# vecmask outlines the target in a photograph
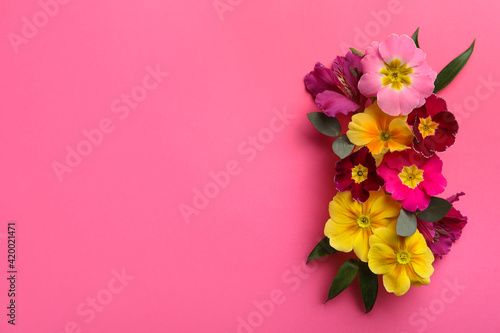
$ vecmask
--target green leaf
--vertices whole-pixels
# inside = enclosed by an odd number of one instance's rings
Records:
[[[365,314],[371,311],[375,303],[377,297],[378,289],[378,276],[372,272],[369,268],[367,263],[359,261],[359,282],[361,293],[365,307]]]
[[[311,112],[313,113],[308,113],[308,117],[310,121],[317,130],[323,134],[332,137],[338,137],[341,132],[341,127],[339,122],[336,118],[328,116],[322,112]]]
[[[350,49],[353,54],[356,54],[361,56],[362,58],[364,55],[364,54],[358,50],[354,48],[351,47]]]
[[[448,201],[444,199],[437,197],[432,197],[429,206],[423,211],[416,214],[421,219],[425,221],[432,222],[437,222],[447,215],[452,208],[452,204]]]
[[[359,73],[357,68],[349,67],[351,68],[349,68],[352,74],[357,78],[359,77]]]
[[[446,87],[458,74],[463,68],[469,59],[473,51],[475,44],[475,38],[470,47],[444,67],[444,69],[438,74],[434,84],[435,86],[433,93],[436,93]]]
[[[330,288],[327,301],[331,300],[338,295],[350,285],[353,281],[357,273],[358,269],[358,261],[355,259],[349,259],[340,267],[334,279]]]
[[[328,237],[324,237],[315,247],[309,255],[307,259],[307,264],[311,261],[319,258],[325,256],[338,252],[337,250],[330,246]]]
[[[398,235],[408,237],[406,236],[410,236],[414,234],[417,228],[417,222],[416,218],[415,213],[406,210],[406,209],[402,208],[400,212],[400,214],[397,221],[397,228],[396,230]]]
[[[420,27],[418,27],[412,36],[412,38],[415,43],[418,49],[419,48],[420,48],[418,40],[419,28]]]
[[[333,143],[332,146],[334,153],[342,159],[350,155],[353,150],[355,146],[355,145],[350,142],[347,136],[347,135],[344,134],[336,139]]]

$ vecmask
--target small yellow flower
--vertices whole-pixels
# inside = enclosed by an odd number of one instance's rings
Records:
[[[397,174],[401,180],[403,184],[413,189],[422,181],[424,180],[423,176],[424,170],[422,170],[418,169],[416,165],[411,165],[410,167],[404,166],[401,173]]]
[[[368,178],[368,168],[360,164],[359,164],[353,168],[352,169],[352,178],[357,184],[361,183]]]
[[[376,274],[383,274],[383,284],[387,291],[393,293],[398,296],[405,294],[411,286],[417,287],[421,285],[426,285],[430,283],[430,277],[434,271],[433,265],[434,257],[425,240],[421,233],[417,230],[414,235],[407,237],[403,237],[396,234],[396,231],[391,228],[378,228],[370,239],[370,249],[368,255],[368,264],[371,271]]]
[[[375,102],[365,109],[364,113],[356,114],[352,116],[352,120],[348,126],[347,136],[352,143],[359,146],[367,146],[373,155],[384,153],[390,150],[391,152],[409,149],[414,137],[411,129],[406,123],[407,116],[391,116],[384,112],[378,107],[377,102]]]
[[[363,203],[353,200],[350,191],[340,192],[334,197],[329,206],[330,217],[325,226],[324,233],[329,239],[331,246],[337,250],[343,252],[349,252],[353,250],[359,259],[365,262],[368,262],[369,239],[375,229],[390,226],[395,230],[395,226],[401,207],[400,203],[390,196],[385,194],[384,190],[370,192],[368,200]]]
[[[428,136],[431,136],[435,134],[435,130],[439,127],[438,123],[433,122],[431,116],[430,116],[426,118],[420,118],[420,123],[418,127],[419,131],[424,139]]]

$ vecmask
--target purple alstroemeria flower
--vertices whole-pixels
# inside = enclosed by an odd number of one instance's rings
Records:
[[[365,104],[366,98],[358,91],[358,81],[362,74],[362,68],[361,61],[362,57],[349,51],[345,57],[339,56],[334,60],[332,69],[326,67],[318,62],[315,66],[314,70],[305,76],[304,81],[307,89],[315,99],[317,106],[328,116],[334,117],[338,114],[346,114],[357,110]]]
[[[418,229],[422,234],[426,240],[428,247],[431,249],[432,253],[440,257],[449,253],[452,243],[460,238],[463,229],[468,222],[468,218],[464,216],[456,209],[453,206],[445,217],[439,221],[435,223],[423,221],[417,217],[417,225]],[[460,197],[466,194],[462,192],[448,198],[447,200],[451,203],[459,200]]]

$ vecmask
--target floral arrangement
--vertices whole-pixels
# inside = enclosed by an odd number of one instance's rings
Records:
[[[345,56],[337,56],[331,69],[318,62],[312,71],[304,77],[305,85],[321,112],[308,113],[308,118],[317,130],[325,135],[336,138],[332,144],[333,151],[340,159],[336,164],[334,182],[337,193],[329,205],[329,218],[324,228],[324,237],[310,254],[306,262],[338,252],[354,253],[355,257],[347,260],[340,267],[329,290],[327,301],[334,298],[351,284],[357,275],[366,313],[372,310],[377,297],[380,274],[386,291],[399,296],[404,294],[413,286],[429,285],[434,269],[432,265],[436,255],[440,258],[448,253],[453,242],[459,239],[468,219],[452,206],[465,194],[461,192],[446,199],[438,197],[445,189],[447,182],[442,173],[442,161],[438,155],[454,145],[459,127],[454,115],[448,108],[444,99],[435,95],[452,81],[465,65],[472,54],[475,42],[465,51],[451,62],[438,74],[427,65],[425,53],[420,49],[417,30],[412,37],[392,34],[382,43],[374,42],[363,53],[352,48]],[[339,114],[347,115],[349,121],[344,134],[338,119]]]

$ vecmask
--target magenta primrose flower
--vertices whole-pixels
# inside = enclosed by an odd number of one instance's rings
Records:
[[[424,237],[433,254],[437,255],[441,258],[450,251],[452,243],[460,238],[463,229],[468,222],[468,218],[464,216],[456,209],[453,206],[445,217],[439,221],[435,223],[423,221],[417,217],[417,225],[418,229]],[[458,199],[466,193],[461,192],[447,199],[451,203],[460,200]]]
[[[414,41],[407,35],[399,35],[392,34],[383,43],[374,42],[367,48],[366,53],[361,61],[364,73],[360,79],[358,86],[361,93],[369,97],[377,97],[378,104],[383,111],[393,116],[402,115],[408,115],[413,109],[421,106],[425,103],[425,99],[434,91],[434,84],[437,74],[427,64],[425,60],[425,53],[415,45]]]
[[[365,202],[369,197],[369,191],[378,191],[384,184],[384,179],[377,174],[376,167],[376,161],[370,153],[368,147],[362,147],[361,149],[336,163],[336,167],[337,175],[335,176],[336,188],[337,190],[342,192],[347,190],[351,191],[352,198],[360,202]]]
[[[324,66],[318,62],[315,66],[314,70],[305,76],[304,81],[307,89],[313,96],[318,107],[326,114],[333,117],[340,113],[346,115],[350,112],[355,111],[365,104],[367,98],[361,95],[358,89],[358,84],[359,78],[362,74],[361,57],[349,51],[345,57],[339,56],[333,61],[333,70]]]
[[[430,202],[431,196],[442,193],[447,184],[446,180],[442,175],[442,162],[436,154],[427,159],[413,150],[407,150],[403,151],[386,154],[382,163],[378,169],[378,173],[386,182],[385,188],[387,192],[391,193],[393,198],[401,201],[402,207],[413,212],[417,210],[425,210],[428,206]]]
[[[444,152],[455,143],[455,138],[459,127],[454,115],[448,111],[446,103],[444,99],[436,96],[435,94],[431,94],[427,99],[423,106],[412,111],[408,117],[408,123],[413,126],[414,139],[413,144],[414,149],[427,157],[431,156],[435,152]]]

